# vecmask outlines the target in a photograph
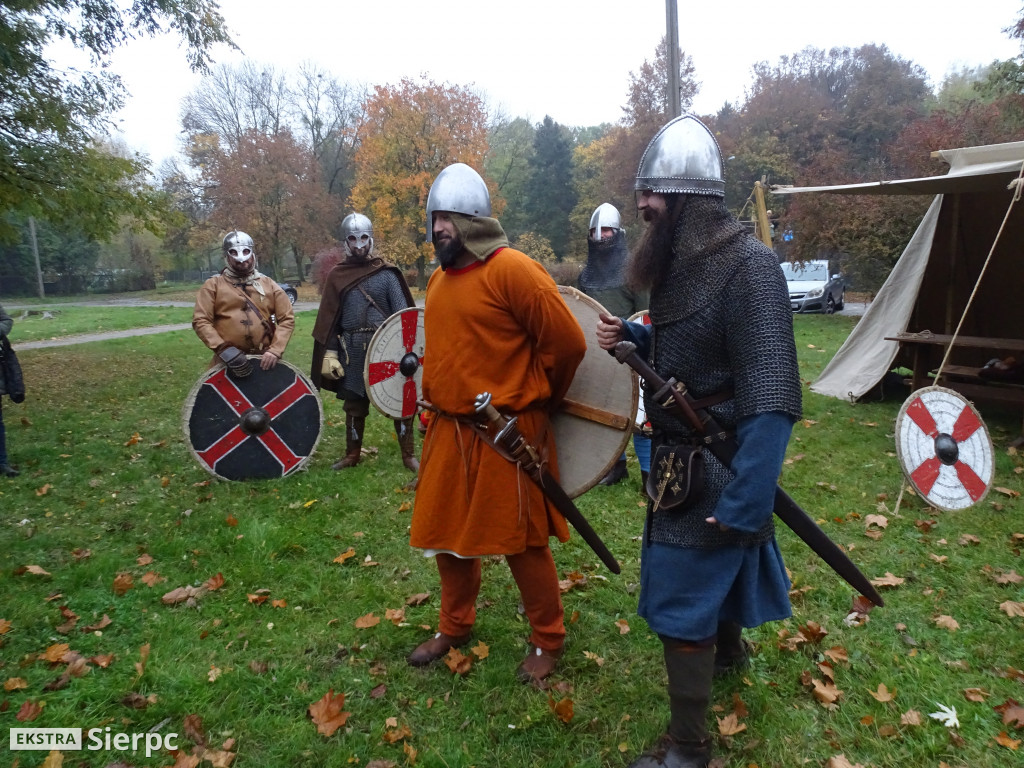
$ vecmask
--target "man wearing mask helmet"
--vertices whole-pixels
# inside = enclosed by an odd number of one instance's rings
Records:
[[[490,196],[483,178],[466,164],[457,163],[441,170],[427,197],[427,240],[433,242],[440,269],[433,272],[427,285],[424,324],[426,340],[422,385],[423,398],[431,404],[432,415],[424,440],[420,478],[413,512],[410,543],[435,558],[441,585],[439,632],[413,650],[407,660],[414,666],[424,666],[444,657],[451,648],[468,644],[476,617],[475,606],[481,583],[481,558],[502,554],[516,582],[531,629],[527,654],[517,672],[522,681],[536,683],[552,673],[563,650],[565,630],[557,573],[548,538],[569,539],[566,520],[517,464],[499,454],[476,426],[475,398],[485,391],[491,393],[493,406],[508,417],[516,417],[523,437],[537,448],[557,478],[557,457],[549,418],[567,392],[586,350],[584,333],[542,265],[510,247],[500,223],[491,216]]]
[[[588,258],[578,280],[578,289],[594,299],[613,316],[627,318],[647,308],[648,298],[646,291],[634,291],[626,282],[626,267],[629,253],[618,210],[608,202],[597,207],[591,217],[588,238]],[[650,439],[640,434],[634,434],[634,445],[641,471],[641,489],[645,486],[650,467]],[[624,453],[612,468],[598,484],[602,485],[613,485],[628,477],[626,457]]]
[[[415,304],[403,275],[398,268],[375,255],[372,224],[368,217],[359,213],[352,213],[343,219],[340,229],[344,257],[330,272],[324,284],[321,302],[313,331],[314,343],[311,377],[316,386],[335,392],[337,397],[344,400],[346,419],[346,450],[341,459],[331,466],[335,471],[359,464],[366,417],[369,413],[370,401],[365,389],[364,372],[367,348],[376,330],[388,317]],[[394,424],[404,466],[414,473],[420,467],[414,453],[413,419],[394,419]]]
[[[713,677],[744,665],[748,655],[740,630],[790,616],[789,579],[774,535],[773,514],[776,485],[793,424],[801,415],[801,389],[787,288],[776,254],[747,232],[725,206],[721,153],[711,132],[696,117],[685,115],[671,121],[655,135],[641,159],[636,181],[637,205],[648,227],[630,263],[629,276],[633,284],[650,289],[650,327],[603,315],[596,328],[600,345],[607,350],[624,338],[637,344],[637,351],[659,375],[686,384],[691,395],[734,437],[739,448],[729,467],[704,450],[704,483],[696,498],[667,510],[660,504],[673,472],[661,482],[657,503],[649,502],[641,553],[641,589],[638,612],[662,641],[668,681],[670,723],[659,745],[633,762],[630,768],[707,768],[711,755],[707,718]],[[647,414],[653,426],[653,472],[660,473],[662,451],[674,456],[700,441],[692,426],[647,398]]]
[[[226,265],[220,273],[206,280],[197,295],[192,324],[197,336],[215,353],[211,365],[223,361],[231,374],[240,377],[248,376],[253,369],[246,355],[260,355],[259,365],[262,370],[272,370],[283,355],[294,329],[294,314],[288,297],[276,282],[258,271],[253,240],[247,233],[237,230],[228,233],[223,239],[222,250]]]

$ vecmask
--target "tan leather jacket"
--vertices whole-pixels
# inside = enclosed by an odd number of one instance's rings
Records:
[[[260,354],[269,350],[281,358],[294,330],[294,314],[288,297],[273,279],[262,275],[258,278],[266,294],[262,295],[252,286],[239,286],[235,285],[221,273],[206,280],[197,295],[192,324],[194,330],[204,344],[216,353],[230,344],[247,354]],[[259,311],[258,317],[245,300],[246,295]],[[276,328],[271,318],[272,314],[276,321]],[[273,334],[267,329],[268,325],[273,329]]]

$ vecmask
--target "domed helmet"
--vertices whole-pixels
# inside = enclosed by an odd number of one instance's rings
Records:
[[[603,203],[595,209],[590,220],[589,229],[589,235],[591,239],[597,240],[601,239],[600,233],[603,228],[610,228],[616,230],[621,229],[620,215],[617,209],[611,203]]]
[[[255,255],[254,242],[251,236],[244,232],[238,230],[227,233],[222,242],[222,250],[225,260],[233,267],[240,267],[251,259],[253,268],[255,268]]]
[[[465,215],[487,217],[491,216],[491,203],[488,189],[481,176],[469,166],[463,163],[455,163],[442,170],[435,179],[428,193],[426,212],[427,225],[426,242],[432,242],[433,214],[438,211],[461,213]]]
[[[678,193],[725,197],[722,154],[716,140],[708,128],[694,116],[687,114],[674,119],[661,128],[648,145],[640,161],[635,186],[637,191],[648,190],[661,194]]]
[[[340,232],[345,250],[349,255],[353,255],[353,249],[369,248],[361,256],[367,257],[372,253],[374,241],[372,223],[368,217],[359,213],[352,213],[345,217],[341,223]]]

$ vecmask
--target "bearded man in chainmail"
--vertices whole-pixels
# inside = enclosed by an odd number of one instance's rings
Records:
[[[343,399],[346,416],[346,449],[341,459],[331,466],[336,470],[354,467],[359,463],[366,419],[369,413],[370,401],[365,389],[364,372],[367,348],[377,328],[392,314],[416,305],[402,273],[397,267],[374,255],[373,229],[369,218],[359,213],[351,213],[341,223],[341,235],[345,257],[328,273],[313,331],[314,344],[311,377],[315,386],[335,392],[338,399]],[[404,466],[412,472],[418,472],[419,463],[414,454],[414,433],[411,418],[393,420]]]
[[[801,390],[787,289],[776,254],[747,233],[725,206],[721,152],[711,132],[695,117],[686,114],[665,125],[646,148],[637,174],[638,208],[649,226],[630,263],[629,279],[651,289],[650,327],[603,315],[598,324],[598,342],[608,350],[623,338],[637,343],[638,351],[661,376],[683,382],[725,428],[734,431],[739,448],[730,468],[704,450],[704,480],[696,496],[668,509],[661,505],[665,484],[648,506],[641,561],[641,589],[638,612],[661,638],[668,677],[670,723],[659,744],[632,763],[632,768],[707,768],[711,755],[707,718],[713,677],[745,664],[748,652],[740,630],[790,616],[789,581],[773,530],[773,499],[792,425],[801,417]],[[699,442],[690,427],[647,398],[647,413],[653,425],[652,479],[665,468],[658,461],[665,451],[682,452]]]
[[[591,217],[588,238],[588,258],[578,280],[578,289],[594,299],[611,314],[626,319],[648,307],[648,291],[636,291],[626,282],[626,267],[629,254],[625,235],[618,210],[609,203],[603,203],[595,209]],[[634,434],[634,445],[641,471],[641,488],[645,487],[650,466],[650,439],[644,435]],[[600,481],[599,485],[613,485],[628,477],[626,457],[624,453]]]

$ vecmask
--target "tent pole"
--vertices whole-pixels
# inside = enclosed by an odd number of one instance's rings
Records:
[[[944,333],[950,335],[953,331],[953,311],[954,295],[957,284],[955,272],[956,258],[956,251],[958,236],[961,197],[959,193],[952,196],[952,210],[948,257],[949,271],[949,279],[947,285],[946,316],[945,315]]]

